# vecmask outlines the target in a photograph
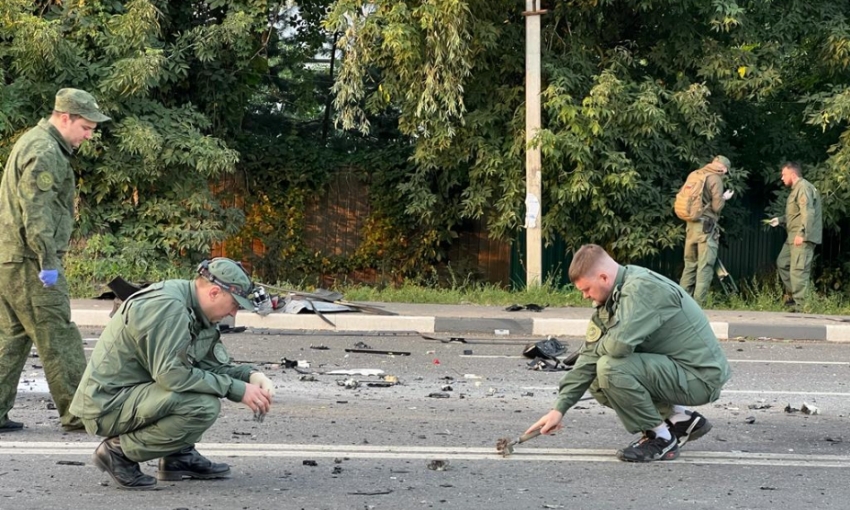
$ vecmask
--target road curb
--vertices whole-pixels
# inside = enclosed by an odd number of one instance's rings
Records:
[[[259,329],[303,330],[316,331],[414,331],[422,333],[437,333],[553,336],[584,337],[589,320],[584,319],[532,318],[499,318],[420,316],[389,316],[362,314],[324,314],[327,322],[317,315],[275,313],[264,317],[249,313],[243,313],[236,316],[235,325]],[[850,343],[850,325],[780,325],[761,323],[748,323],[710,322],[712,329],[719,339],[748,338],[764,338],[788,340],[814,340],[845,343]],[[109,322],[109,310],[72,309],[72,319],[78,326],[103,327]]]

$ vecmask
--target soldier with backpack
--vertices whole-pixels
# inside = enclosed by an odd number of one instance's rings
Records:
[[[677,194],[674,209],[678,217],[686,222],[686,231],[684,251],[685,266],[679,283],[701,306],[707,294],[714,274],[714,267],[717,256],[720,231],[717,224],[721,210],[734,193],[731,189],[724,191],[723,176],[729,172],[731,164],[728,158],[719,154],[708,164],[690,173],[685,183]]]

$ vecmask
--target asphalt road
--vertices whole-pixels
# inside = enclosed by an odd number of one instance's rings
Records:
[[[796,509],[847,508],[850,495],[842,468],[850,467],[850,396],[847,346],[813,342],[723,342],[735,372],[719,401],[699,409],[715,424],[711,434],[684,447],[679,460],[639,465],[617,462],[613,453],[633,438],[622,429],[613,412],[589,400],[567,413],[564,432],[519,445],[507,459],[494,453],[497,438],[518,435],[551,407],[562,372],[530,371],[520,356],[525,340],[510,338],[468,338],[468,343],[443,343],[410,336],[261,335],[246,333],[224,337],[233,358],[263,365],[278,387],[275,405],[263,423],[256,423],[244,405],[224,401],[221,416],[197,448],[215,460],[232,464],[230,480],[161,482],[159,490],[139,493],[117,490],[111,480],[89,462],[97,439],[81,433],[61,433],[36,357],[26,367],[13,418],[27,423],[25,431],[0,435],[0,509],[113,509],[118,508],[181,509],[532,509],[536,508],[627,509],[663,508]],[[368,386],[379,377],[322,374],[339,369],[378,369],[398,377],[400,384],[390,387]],[[302,374],[277,364],[282,357],[309,363],[314,380],[302,380]],[[393,356],[344,352],[362,342],[372,348],[411,353]],[[819,409],[819,414],[787,413],[785,407],[801,408],[804,402]],[[88,349],[94,346],[96,331],[86,331]],[[339,385],[349,378],[361,382],[356,389]],[[561,339],[573,350],[579,346],[579,339]],[[154,475],[156,461],[142,467]]]

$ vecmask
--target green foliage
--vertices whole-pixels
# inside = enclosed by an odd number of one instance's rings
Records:
[[[180,258],[169,260],[163,258],[157,249],[146,243],[119,239],[112,235],[93,235],[82,245],[73,246],[71,251],[65,257],[63,263],[71,295],[75,298],[93,298],[108,290],[106,284],[118,275],[126,280],[138,284],[178,278],[192,278],[194,267],[186,259]]]
[[[113,120],[100,126],[97,138],[83,145],[74,163],[80,192],[78,238],[115,238],[120,251],[143,245],[148,256],[168,260],[181,255],[196,259],[209,253],[213,244],[236,232],[243,220],[240,210],[224,207],[212,194],[208,183],[234,171],[241,155],[228,143],[229,129],[239,125],[262,64],[257,54],[268,40],[268,5],[264,2],[217,1],[169,2],[164,0],[29,2],[4,2],[0,15],[4,35],[0,40],[0,68],[5,70],[0,96],[0,160],[4,160],[15,139],[41,116],[49,114],[55,92],[63,86],[90,90]]]
[[[588,241],[604,245],[623,262],[655,254],[682,241],[683,228],[672,212],[672,197],[689,172],[722,152],[734,161],[729,186],[738,192],[724,213],[726,218],[742,217],[746,209],[781,208],[779,165],[788,158],[802,161],[808,177],[824,192],[828,228],[848,219],[848,84],[850,57],[850,4],[833,0],[766,2],[758,0],[699,2],[684,0],[576,1],[543,3],[542,36],[544,128],[533,143],[543,150],[543,227],[545,240],[565,239],[569,251]],[[487,215],[492,235],[513,239],[523,221],[525,143],[523,101],[525,20],[515,2],[475,0],[370,2],[343,0],[336,2],[326,25],[344,34],[338,43],[344,62],[334,89],[340,125],[369,132],[368,115],[387,110],[400,111],[399,130],[414,141],[413,168],[397,189],[407,198],[406,211],[442,234],[435,242],[447,242],[462,219]],[[433,87],[429,73],[447,53],[456,57],[444,70],[440,87]],[[444,18],[443,30],[433,34],[426,12],[434,7],[452,15]],[[727,220],[723,225],[732,240],[747,229]],[[434,110],[421,105],[442,105]]]

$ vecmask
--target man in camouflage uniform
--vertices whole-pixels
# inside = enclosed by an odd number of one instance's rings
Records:
[[[598,245],[585,245],[576,252],[569,269],[569,277],[586,299],[592,299],[596,308],[574,368],[563,377],[555,407],[530,427],[526,433],[538,430],[545,434],[560,429],[563,415],[587,390],[603,405],[613,408],[625,428],[632,433],[643,432],[642,436],[616,454],[620,460],[634,462],[676,459],[679,454],[679,447],[706,434],[712,426],[699,412],[687,410],[683,405],[703,405],[718,399],[723,385],[731,377],[728,362],[703,312],[692,298],[679,286],[661,275],[637,266],[621,266]]]
[[[708,164],[693,172],[702,172],[706,173],[702,199],[704,209],[702,217],[694,221],[686,221],[686,232],[684,250],[684,269],[679,283],[701,306],[707,296],[714,274],[714,267],[717,256],[720,231],[717,223],[725,202],[733,196],[733,190],[725,190],[722,177],[731,170],[731,162],[724,156],[718,155]]]
[[[69,160],[76,148],[91,137],[98,123],[108,120],[90,94],[81,90],[65,88],[57,92],[53,113],[21,137],[14,146],[5,167],[0,186],[0,432],[20,430],[24,424],[9,419],[8,413],[14,405],[20,375],[34,342],[62,425],[67,431],[81,428],[80,420],[67,411],[85,366],[82,337],[71,319],[68,287],[62,269],[62,257],[68,248],[74,219],[75,178]]]
[[[230,473],[229,465],[222,463],[213,463],[197,452],[194,445],[219,416],[222,398],[245,404],[259,419],[269,411],[274,390],[272,381],[253,366],[234,366],[220,338],[216,323],[228,316],[235,316],[239,308],[254,309],[253,299],[265,292],[253,284],[241,265],[229,259],[219,258],[200,264],[196,280],[170,280],[152,285],[136,293],[123,303],[109,322],[97,343],[71,406],[71,412],[81,417],[88,433],[106,437],[92,456],[94,464],[111,476],[121,489],[150,489],[156,487],[156,479],[142,472],[138,463],[159,458],[159,480],[205,479],[226,478]]]
[[[808,291],[815,244],[822,244],[822,204],[819,192],[812,184],[802,177],[802,171],[799,163],[789,162],[783,165],[781,175],[782,183],[791,189],[786,202],[786,212],[784,216],[772,218],[768,223],[773,227],[783,224],[786,228],[787,238],[777,259],[777,269],[786,291],[784,304],[793,310],[804,301]]]

